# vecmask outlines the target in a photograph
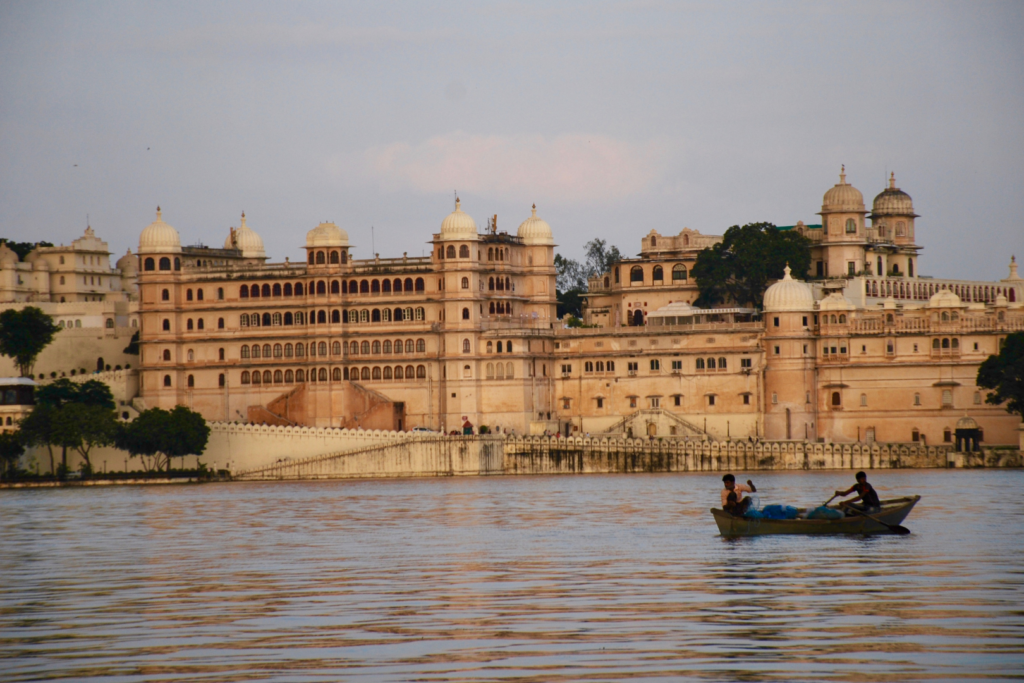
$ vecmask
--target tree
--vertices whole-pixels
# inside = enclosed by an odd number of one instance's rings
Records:
[[[118,430],[118,423],[114,411],[101,405],[78,403],[68,403],[58,410],[54,422],[54,438],[57,445],[76,450],[82,457],[88,472],[93,471],[89,453],[94,448],[113,444]]]
[[[136,331],[131,338],[128,346],[123,349],[123,353],[133,355],[139,355],[140,332]]]
[[[796,231],[780,231],[774,224],[762,222],[730,227],[725,233],[722,242],[700,252],[692,272],[701,294],[695,302],[699,306],[710,306],[723,303],[733,303],[761,308],[764,293],[770,281],[782,278],[787,264],[798,274],[807,272],[810,265],[810,241]]]
[[[45,404],[59,408],[69,403],[78,403],[103,407],[113,411],[117,408],[109,387],[105,384],[97,380],[90,380],[80,383],[73,382],[65,377],[46,385],[36,388],[36,404]]]
[[[50,461],[50,475],[56,475],[56,469],[53,448],[56,444],[50,439],[53,432],[54,419],[59,409],[51,405],[37,403],[32,412],[19,422],[19,433],[22,441],[27,447],[44,446],[48,449]],[[66,452],[63,459],[66,468]]]
[[[55,245],[45,241],[41,241],[36,243],[28,242],[19,242],[13,241],[7,238],[0,238],[0,244],[4,244],[18,255],[19,259],[24,260],[29,253],[38,247],[51,247]]]
[[[556,294],[558,302],[557,316],[561,318],[568,314],[579,318],[582,314],[583,294],[588,291],[588,279],[609,271],[614,263],[622,259],[622,255],[616,247],[607,248],[606,240],[594,239],[584,245],[587,260],[583,263],[556,254],[554,261],[556,269]]]
[[[206,450],[210,429],[201,415],[180,405],[169,411],[155,408],[144,411],[132,422],[122,426],[115,440],[116,447],[128,452],[132,457],[139,456],[146,471],[160,470],[165,466],[169,472],[172,458],[190,455],[200,455]]]
[[[12,357],[19,368],[22,377],[32,376],[32,367],[39,354],[53,339],[59,329],[51,317],[38,308],[29,306],[20,310],[9,309],[0,313],[0,354]]]
[[[25,451],[25,447],[20,438],[17,432],[9,431],[0,433],[0,481],[6,479],[14,479],[17,473],[17,463]]]
[[[990,356],[980,365],[976,380],[976,386],[990,391],[986,398],[986,403],[997,405],[1006,404],[1006,411],[1024,417],[1024,331],[1008,335],[1005,339],[999,354]]]
[[[108,386],[96,380],[89,380],[79,384],[63,378],[37,388],[35,393],[36,405],[31,412],[21,423],[22,440],[29,446],[47,446],[51,462],[51,474],[55,474],[53,447],[61,448],[61,472],[67,472],[67,449],[77,450],[83,457],[87,466],[91,468],[89,453],[93,447],[112,444],[116,429],[116,404]]]

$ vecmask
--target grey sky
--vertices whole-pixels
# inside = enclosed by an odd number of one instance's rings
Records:
[[[812,222],[842,163],[869,205],[890,169],[915,202],[923,273],[946,277],[1002,279],[1011,252],[1024,257],[1024,3],[877,3],[352,3],[103,3],[5,2],[0,5],[0,236],[67,243],[81,234],[86,217],[117,254],[133,246],[159,203],[185,242],[220,246],[243,209],[273,260],[300,258],[306,230],[331,219],[348,231],[358,257],[371,256],[371,227],[381,256],[419,255],[452,206],[454,188],[480,228],[496,212],[500,229],[514,231],[534,203],[552,226],[561,252],[579,257],[583,243],[597,235],[634,254],[648,229],[674,234],[685,226],[720,235],[730,224]]]

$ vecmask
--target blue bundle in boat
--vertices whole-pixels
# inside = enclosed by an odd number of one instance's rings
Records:
[[[820,506],[808,513],[807,518],[812,519],[832,520],[845,518],[845,516],[842,511],[824,506]]]
[[[798,509],[792,506],[774,505],[767,505],[761,511],[763,518],[769,519],[784,520],[795,519],[798,515]]]

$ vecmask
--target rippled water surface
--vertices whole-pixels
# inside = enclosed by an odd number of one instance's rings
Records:
[[[721,538],[707,509],[719,502],[720,477],[704,474],[465,478],[0,491],[0,680],[72,679],[78,681],[276,681],[703,680],[902,681],[1024,678],[1024,506],[1019,495],[1024,474],[1017,471],[893,471],[872,473],[871,480],[884,496],[918,492],[924,498],[905,523],[914,533],[905,537],[766,537],[731,540]],[[835,488],[853,483],[850,473],[757,474],[761,503],[821,504]]]

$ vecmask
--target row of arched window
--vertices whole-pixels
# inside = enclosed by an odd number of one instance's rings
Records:
[[[340,251],[333,250],[329,252],[319,251],[310,251],[308,254],[308,263],[311,265],[323,265],[328,263],[333,264],[344,264],[348,262],[347,251],[344,250]]]
[[[499,277],[496,280],[493,276],[488,279],[488,290],[493,291],[513,291],[513,289],[510,278],[508,277],[503,278]]]
[[[171,271],[171,259],[168,257],[161,257],[158,262],[160,271]],[[147,257],[144,261],[143,267],[145,271],[151,271],[156,270],[156,263],[152,257]],[[177,271],[181,269],[181,265],[180,258],[176,257],[173,260],[174,270]]]
[[[306,285],[302,283],[283,283],[242,285],[239,290],[239,298],[256,298],[285,297],[311,295],[342,294],[385,294],[405,292],[425,292],[425,280],[421,278],[405,278],[361,280],[320,280],[311,282]]]
[[[675,264],[672,270],[672,279],[674,282],[687,281],[688,277],[687,267],[682,264]],[[643,283],[645,280],[644,268],[640,266],[633,266],[630,271],[630,283]],[[656,265],[652,270],[652,282],[664,282],[664,268],[660,265]],[[616,278],[616,282],[618,282],[618,269],[616,268],[615,272]],[[608,286],[607,279],[605,285]]]
[[[438,258],[443,259],[447,258],[452,259],[456,258],[456,249],[454,245],[448,245],[446,249],[442,247],[438,249]],[[458,250],[458,258],[470,258],[470,251],[468,245],[461,245]]]
[[[505,363],[487,363],[485,369],[486,379],[514,379],[514,370],[513,363],[509,362]]]
[[[339,356],[344,354],[353,355],[410,354],[427,352],[425,339],[392,340],[356,341],[348,342],[336,341],[329,343],[324,341],[305,344],[265,344],[241,345],[240,358],[245,359],[306,357],[307,353],[311,357],[326,357],[330,350],[330,355]],[[508,347],[511,351],[511,341]],[[165,354],[170,355],[168,350]]]
[[[368,323],[418,321],[425,321],[425,309],[421,307],[407,307],[391,309],[369,309],[341,311],[337,309],[330,311],[322,310],[309,312],[308,316],[309,324],[346,323]],[[306,313],[300,312],[285,312],[240,314],[239,321],[240,327],[259,327],[305,325],[307,318]]]
[[[723,370],[727,369],[727,359],[724,357],[719,357],[716,362],[716,358],[710,357],[706,359],[701,358],[697,358],[695,362],[695,366],[697,370]]]
[[[615,372],[615,361],[595,361],[597,362],[588,361],[584,363],[584,371],[588,373],[593,372]]]
[[[331,368],[291,369],[283,370],[245,371],[241,373],[240,383],[244,385],[279,384],[288,384],[304,382],[315,382],[368,381],[384,381],[426,378],[426,367],[422,365],[388,366],[342,368],[338,367]]]
[[[959,340],[956,338],[934,338],[932,341],[932,347],[933,351],[946,350],[959,350]]]
[[[496,353],[513,353],[513,342],[509,339],[507,342],[497,341],[496,344]],[[495,343],[491,341],[486,341],[486,352],[489,354],[494,352],[495,347]]]
[[[487,261],[502,261],[509,260],[509,250],[505,248],[488,248],[488,254]]]
[[[510,302],[499,301],[497,302],[489,302],[489,306],[488,310],[491,315],[512,315],[513,311],[513,304]],[[464,318],[468,318],[464,314]]]

